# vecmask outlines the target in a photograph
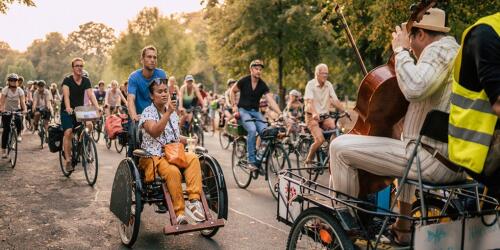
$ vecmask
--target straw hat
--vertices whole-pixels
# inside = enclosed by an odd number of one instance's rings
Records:
[[[430,8],[424,15],[421,21],[419,22],[414,22],[413,27],[421,28],[423,29],[441,32],[445,32],[445,33],[450,31],[450,28],[445,26],[446,15],[444,11],[440,9],[436,8]],[[406,22],[402,24],[404,25],[402,26],[406,26]]]

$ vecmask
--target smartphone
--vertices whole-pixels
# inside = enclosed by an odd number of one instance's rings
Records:
[[[172,93],[171,100],[175,100],[173,101],[177,100],[177,94],[175,91]]]

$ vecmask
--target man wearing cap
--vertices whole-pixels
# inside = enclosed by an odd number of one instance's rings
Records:
[[[445,26],[445,11],[432,7],[424,16],[420,22],[416,22],[410,31],[406,30],[405,24],[396,27],[396,31],[392,33],[392,47],[395,54],[395,71],[400,89],[410,104],[404,120],[402,140],[389,138],[358,135],[344,135],[333,140],[330,146],[330,165],[333,181],[333,189],[355,197],[361,196],[378,190],[366,190],[368,185],[361,186],[357,170],[363,170],[371,174],[382,176],[402,177],[404,171],[427,113],[433,109],[448,111],[450,106],[451,78],[451,72],[452,64],[459,47],[454,38],[445,34],[451,29]],[[447,152],[447,144],[424,138],[423,142],[427,146],[419,148],[418,155],[421,161],[422,177],[424,181],[435,183],[447,183],[463,180],[465,175],[450,169],[435,158],[431,152],[435,150],[445,156]],[[410,221],[398,220],[391,228],[395,235],[394,241],[405,244],[411,240]],[[414,194],[414,187],[403,185],[402,195],[398,198],[401,213],[409,215],[411,208],[411,200]],[[414,179],[418,178],[414,165],[409,173],[409,178]],[[417,58],[416,64],[412,57],[411,52]],[[367,183],[372,180],[362,180]]]
[[[265,95],[265,97],[273,110],[281,115],[281,111],[267,85],[261,78],[261,76],[264,65],[261,60],[253,60],[250,65],[250,75],[241,78],[232,88],[230,93],[233,113],[239,112],[240,118],[244,127],[248,134],[247,139],[248,161],[247,168],[252,171],[258,170],[255,148],[256,148],[256,132],[261,133],[267,126],[265,119],[259,111],[260,98]],[[234,102],[236,93],[240,92],[240,97],[238,103]],[[247,121],[253,118],[257,121]]]

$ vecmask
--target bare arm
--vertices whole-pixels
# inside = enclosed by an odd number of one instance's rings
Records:
[[[179,90],[179,96],[178,94],[179,104],[179,110],[183,110],[184,109],[183,104],[183,100],[182,102],[183,98],[184,86],[181,86]]]
[[[233,112],[237,112],[237,103],[235,103],[236,95],[240,90],[237,84],[234,84],[230,91],[229,95],[230,99],[231,107],[232,105]]]
[[[69,97],[70,93],[69,88],[67,85],[63,85],[62,89],[63,91],[63,99],[66,109],[67,112],[70,113],[72,112],[72,109],[70,105],[70,101]]]
[[[5,97],[2,93],[0,96],[0,111],[4,111],[5,109]]]
[[[145,122],[144,121],[143,127],[147,133],[153,137],[154,138],[158,138],[163,132],[170,118],[171,112],[167,111],[161,118],[159,121],[149,120]]]
[[[120,90],[119,93],[121,101],[127,103],[127,100],[121,92]]]
[[[21,107],[24,113],[28,112],[27,111],[27,109],[25,101],[25,96],[23,95],[21,95],[20,98]]]
[[[270,106],[273,110],[274,111],[279,114],[281,114],[282,113],[278,105],[274,99],[274,98],[273,94],[269,92],[269,93],[266,94],[266,97],[267,101],[270,105]]]
[[[200,91],[199,91],[198,87],[194,86],[194,89],[199,103],[202,108],[206,107],[205,106],[204,100],[202,96]]]
[[[111,92],[110,90],[108,93],[107,91],[105,97],[104,102],[104,106],[107,106],[105,107],[109,106],[108,99]]]
[[[341,112],[345,112],[346,111],[343,105],[340,101],[341,100],[331,98],[331,104],[337,109]]]
[[[87,95],[91,101],[94,106],[98,109],[100,109],[99,105],[96,98],[93,90],[91,89],[93,88],[90,88],[85,91],[87,91]]]
[[[135,97],[134,95],[129,93],[127,97],[128,110],[132,119],[135,121],[138,121],[138,118],[135,105]]]
[[[500,96],[498,96],[496,101],[493,105],[492,107],[495,114],[500,118]]]

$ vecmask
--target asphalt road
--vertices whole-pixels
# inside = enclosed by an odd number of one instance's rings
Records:
[[[123,249],[117,229],[117,220],[109,210],[110,192],[117,165],[124,157],[124,153],[118,154],[113,147],[109,150],[105,148],[102,138],[98,144],[99,160],[99,173],[96,185],[92,187],[87,185],[82,169],[78,168],[69,178],[63,177],[59,165],[58,154],[50,153],[47,148],[40,150],[38,136],[25,133],[23,141],[19,145],[19,157],[17,166],[13,170],[5,159],[0,160],[0,249],[37,249],[41,248],[54,249]],[[246,191],[237,187],[232,176],[230,150],[221,150],[217,136],[213,137],[207,133],[205,142],[210,154],[218,160],[224,171],[229,197],[229,215],[225,226],[211,239],[206,239],[196,232],[175,236],[165,236],[162,232],[163,226],[168,223],[168,214],[158,214],[154,212],[154,207],[146,205],[142,215],[139,236],[134,248],[139,249],[284,249],[290,228],[276,220],[276,202],[272,196],[263,178],[252,182]]]

